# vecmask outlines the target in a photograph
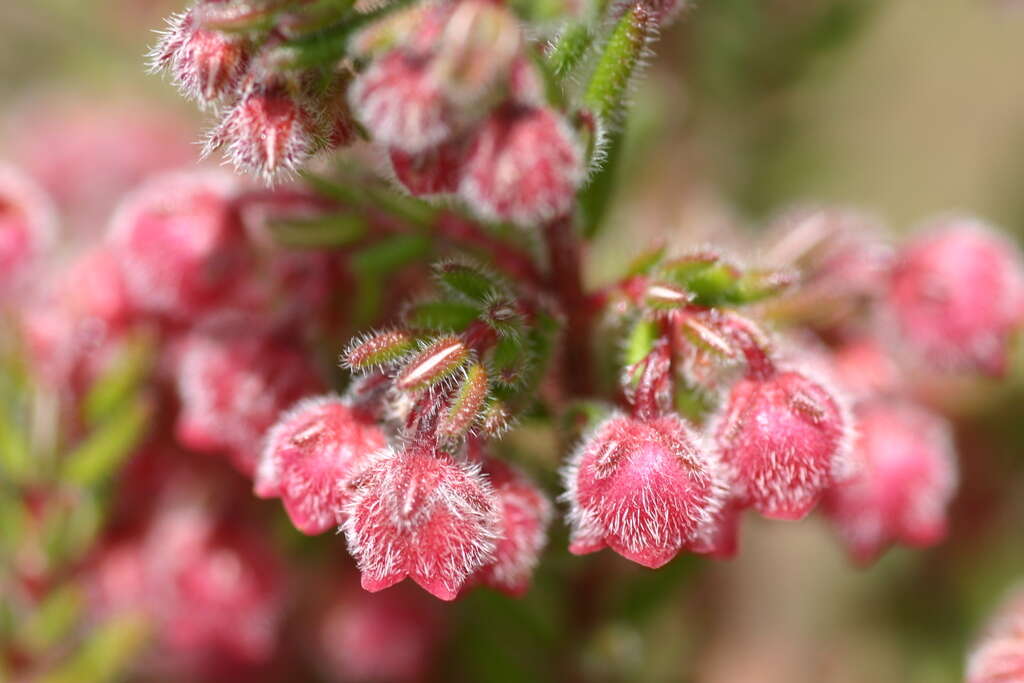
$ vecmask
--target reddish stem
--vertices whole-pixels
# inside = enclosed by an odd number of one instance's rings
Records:
[[[566,216],[549,222],[544,228],[544,236],[549,262],[548,286],[559,300],[566,323],[563,365],[565,385],[572,395],[589,395],[593,389],[590,342],[593,310],[583,289],[581,264],[582,248],[575,232],[571,217]]]

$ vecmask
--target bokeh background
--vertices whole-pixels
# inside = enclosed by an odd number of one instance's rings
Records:
[[[1024,3],[969,0],[706,0],[694,3],[660,39],[634,97],[636,110],[628,130],[609,226],[594,247],[587,277],[595,283],[608,279],[644,244],[655,239],[729,244],[793,203],[839,203],[874,213],[899,235],[932,215],[961,210],[988,219],[1019,239],[1024,226]],[[867,571],[851,568],[822,519],[792,525],[746,520],[739,559],[716,565],[682,559],[653,576],[611,557],[583,560],[566,556],[562,529],[555,533],[535,590],[520,604],[482,593],[453,606],[460,624],[452,656],[465,662],[457,677],[483,681],[560,680],[534,661],[533,654],[557,636],[560,625],[548,608],[561,574],[592,561],[609,592],[576,597],[605,607],[612,616],[581,644],[584,679],[599,681],[671,681],[789,683],[941,683],[961,680],[964,653],[984,617],[1024,572],[1023,395],[1019,370],[1010,385],[988,391],[986,399],[958,406],[964,487],[955,505],[953,534],[945,546],[926,553],[895,549]],[[71,176],[61,200],[79,205],[74,241],[98,234],[119,194],[139,180],[139,170],[194,165],[204,119],[162,80],[144,73],[143,56],[152,32],[179,3],[162,0],[7,0],[0,3],[0,157],[15,160],[56,188]],[[119,160],[120,170],[82,184],[96,155]],[[527,449],[550,447],[528,429],[516,436]]]

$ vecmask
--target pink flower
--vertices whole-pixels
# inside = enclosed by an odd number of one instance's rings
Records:
[[[276,651],[285,588],[283,569],[262,535],[225,518],[219,519],[195,500],[178,498],[161,506],[141,536],[128,538],[102,548],[93,562],[89,577],[94,606],[100,614],[142,613],[152,631],[153,655],[141,661],[149,674],[163,673],[156,678],[171,680],[235,680],[242,672],[266,665]]]
[[[185,97],[207,104],[233,94],[248,66],[251,49],[248,39],[242,34],[234,34],[203,28],[202,23],[203,4],[199,4],[188,11],[171,17],[160,41],[149,53],[151,71],[168,70],[173,81]]]
[[[268,183],[293,173],[311,156],[325,145],[323,127],[316,112],[306,103],[281,86],[267,85],[255,85],[225,115],[216,128],[210,133],[204,151],[204,155],[222,147],[226,148],[225,156],[238,171],[258,174]]]
[[[734,495],[744,504],[750,505],[768,518],[793,520],[801,519],[811,511],[828,488],[848,475],[850,470],[849,447],[850,419],[841,400],[820,383],[797,371],[772,371],[763,374],[753,373],[737,382],[730,391],[724,409],[713,430],[723,462],[730,472]]]
[[[407,585],[400,585],[387,592],[373,595],[357,590],[345,591],[330,604],[323,617],[318,630],[318,643],[322,658],[323,668],[331,674],[330,680],[399,682],[424,680],[430,670],[444,631],[444,622],[434,601]]]
[[[976,370],[995,376],[1002,375],[1007,370],[1009,337],[1019,325],[1024,313],[1024,273],[1019,255],[1015,247],[980,223],[969,219],[949,219],[935,225],[904,248],[893,269],[887,292],[888,306],[902,336],[911,348],[922,354],[934,365],[955,370]]]
[[[861,564],[871,563],[890,543],[901,542],[918,548],[938,543],[946,533],[946,510],[957,486],[957,467],[948,426],[939,418],[908,402],[878,399],[861,404],[856,410],[858,435],[854,454],[860,465],[858,473],[850,480],[834,487],[825,499],[825,510],[838,528],[852,556]]]
[[[570,553],[581,554],[595,552],[607,546],[628,559],[650,568],[657,568],[668,562],[681,550],[699,541],[702,531],[717,515],[723,503],[726,487],[719,464],[680,417],[669,415],[645,421],[618,414],[603,421],[584,442],[562,472],[566,490],[563,498],[571,505],[568,519],[571,525]]]
[[[376,142],[412,154],[420,153],[443,142],[452,132],[452,113],[438,81],[429,70],[429,60],[396,50],[373,62],[354,82],[350,90],[350,101],[354,114],[370,132]]]
[[[41,258],[56,242],[57,217],[55,209],[45,192],[30,179],[11,166],[0,164],[0,290],[19,284],[33,266],[38,265]]]
[[[282,410],[300,398],[320,388],[320,383],[305,353],[299,349],[259,336],[215,337],[196,332],[184,338],[175,372],[181,406],[175,429],[180,444],[199,451],[226,454],[241,472],[250,476],[254,475],[262,436],[273,424]]]
[[[338,525],[340,513],[349,497],[349,481],[353,474],[372,454],[386,445],[385,435],[369,415],[336,396],[327,395],[302,400],[282,415],[268,433],[255,476],[255,493],[261,497],[280,497],[289,516],[296,528],[307,534],[320,534]]]
[[[1024,593],[1018,587],[1004,603],[990,622],[978,643],[976,643],[968,658],[965,679],[965,683],[1013,683],[1024,680]]]
[[[118,252],[126,288],[134,304],[144,312],[189,320],[230,302],[242,277],[248,259],[243,228],[233,205],[233,198],[237,188],[232,178],[219,173],[204,172],[161,175],[152,179],[126,197],[117,210],[112,221],[109,240]]]
[[[388,449],[377,453],[362,472],[352,480],[353,493],[345,512],[344,530],[350,550],[362,571],[362,588],[374,592],[390,587],[408,577],[441,600],[453,600],[470,574],[493,560],[500,527],[499,511],[493,490],[476,467],[455,460],[450,456],[411,446],[403,450]]]
[[[483,124],[472,140],[459,190],[460,195],[478,213],[488,220],[507,221],[528,226],[558,217],[568,212],[585,174],[581,147],[569,124],[552,109],[509,105],[494,112]]]
[[[551,504],[542,492],[519,471],[501,461],[492,458],[485,461],[483,472],[488,476],[500,506],[500,536],[497,542],[494,561],[478,570],[476,576],[483,584],[500,590],[514,597],[522,596],[528,591],[533,573],[547,539],[547,528],[553,512]]]

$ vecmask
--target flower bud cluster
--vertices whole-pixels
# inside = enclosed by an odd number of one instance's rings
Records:
[[[483,218],[531,226],[567,213],[584,175],[583,149],[562,113],[546,103],[541,74],[531,62],[518,21],[507,6],[482,0],[459,0],[455,2],[424,3],[388,17],[365,30],[354,42],[357,55],[370,61],[352,85],[350,99],[354,113],[377,143],[387,146],[397,180],[414,195],[458,194]]]
[[[339,524],[362,573],[362,586],[369,591],[384,590],[408,577],[439,598],[451,601],[466,584],[483,584],[517,595],[527,591],[532,571],[544,544],[552,507],[538,488],[514,468],[488,456],[480,436],[501,430],[508,417],[495,391],[509,370],[526,363],[524,309],[507,283],[484,267],[465,261],[447,261],[435,267],[435,276],[446,296],[410,306],[403,315],[405,325],[359,337],[343,352],[342,364],[361,375],[345,397],[329,396],[302,400],[281,416],[267,435],[256,473],[255,492],[262,497],[280,497],[297,529],[315,535]]]
[[[282,45],[289,35],[289,22],[272,3],[251,3],[217,0],[200,0],[189,9],[172,17],[150,54],[150,70],[166,72],[183,95],[214,111],[220,119],[206,139],[205,154],[222,149],[226,158],[237,170],[261,176],[267,183],[292,174],[314,154],[324,149],[342,147],[354,141],[355,129],[344,98],[345,79],[313,69],[290,68],[288,49]]]

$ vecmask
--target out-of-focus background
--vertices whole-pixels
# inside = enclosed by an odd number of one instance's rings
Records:
[[[969,0],[705,0],[693,4],[659,40],[644,81],[638,88],[611,223],[593,250],[589,276],[595,282],[610,278],[631,254],[658,237],[729,244],[736,231],[750,230],[793,203],[837,203],[872,212],[899,234],[934,214],[967,210],[1019,236],[1024,227],[1024,3]],[[693,567],[684,559],[665,570],[665,592],[623,597],[646,616],[634,620],[628,607],[590,643],[593,680],[807,683],[945,682],[961,680],[965,647],[983,618],[1018,575],[1024,580],[1024,502],[1012,495],[1024,489],[1019,453],[1024,412],[1016,401],[1003,412],[964,424],[964,468],[969,485],[955,504],[953,535],[943,547],[927,553],[895,549],[869,570],[853,570],[821,519],[792,524],[746,520],[739,559],[701,569],[702,581],[673,581]],[[65,205],[75,205],[77,240],[100,233],[118,196],[151,170],[194,165],[204,119],[160,78],[144,74],[143,56],[152,32],[179,3],[162,0],[8,0],[0,4],[0,156],[27,168]],[[489,623],[474,634],[467,647],[503,649],[513,663],[531,640]],[[97,156],[113,171],[96,178],[89,171]],[[642,571],[617,564],[614,571],[628,577]]]

